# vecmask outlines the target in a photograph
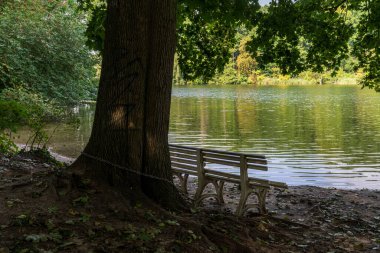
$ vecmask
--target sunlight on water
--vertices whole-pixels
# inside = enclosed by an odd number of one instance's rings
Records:
[[[371,90],[363,90],[355,86],[292,86],[288,87],[205,87],[173,88],[169,139],[171,143],[250,153],[265,154],[269,160],[269,172],[252,171],[251,175],[286,182],[290,185],[312,185],[328,187],[380,189],[380,95]],[[68,126],[60,126],[52,139],[51,144],[53,151],[75,158],[84,147],[89,137],[95,108],[87,106],[76,109],[82,123],[78,129]],[[19,142],[25,140],[25,135],[21,132]],[[56,127],[50,126],[51,131]]]
[[[250,88],[246,87],[212,88],[176,88],[173,92],[170,139],[172,143],[251,153],[265,154],[269,160],[269,172],[260,172],[252,171],[250,175],[258,175],[264,178],[286,182],[291,185],[310,185],[345,188],[365,188],[380,189],[380,94],[350,86],[294,87],[270,87]]]

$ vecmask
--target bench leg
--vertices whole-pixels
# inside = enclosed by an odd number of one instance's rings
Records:
[[[183,178],[182,189],[185,194],[188,194],[187,186],[188,182],[188,179],[189,175],[188,174],[184,174]]]
[[[204,180],[200,179],[202,180],[198,180],[198,185],[194,199],[194,205],[197,206],[199,205],[202,200],[202,194],[206,186],[209,182],[207,182],[207,181],[203,179]]]
[[[186,174],[181,175],[183,174],[182,173],[173,173],[174,175],[178,177],[179,181],[180,181],[181,189],[185,194],[188,194],[187,187],[188,176],[190,175]]]
[[[223,194],[224,183],[226,182],[223,181],[216,182],[218,181],[216,181],[212,184],[214,184],[217,196],[217,200],[219,204],[223,204],[224,203]]]
[[[246,202],[248,197],[251,193],[250,191],[246,191],[242,190],[241,193],[239,204],[236,211],[236,215],[238,216],[242,216],[244,214],[245,210]]]
[[[258,198],[258,209],[260,214],[267,214],[266,203],[266,198],[268,190],[269,189],[258,189],[256,193],[256,194]]]

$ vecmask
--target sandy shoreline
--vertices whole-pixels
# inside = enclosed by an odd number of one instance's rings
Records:
[[[373,203],[367,203],[369,201],[373,199],[378,199],[380,203],[380,190],[356,189],[346,190],[348,189],[327,188],[305,185],[300,186],[291,186],[287,189],[270,188],[267,198],[267,205],[268,211],[272,214],[280,216],[287,216],[302,220],[305,220],[299,216],[305,215],[298,211],[302,209],[307,209],[308,206],[312,207],[319,204],[322,201],[340,200],[344,199],[345,203],[358,204],[363,207],[368,204],[371,209]],[[214,199],[210,198],[203,201],[203,208],[213,208],[226,211],[227,212],[234,212],[239,201],[240,197],[240,192],[236,184],[226,183],[224,189],[224,198],[225,202],[221,207]],[[193,198],[197,188],[197,177],[189,177],[188,188],[188,197]],[[215,192],[211,184],[206,188],[206,192],[211,193]],[[252,203],[256,203],[256,197],[253,195],[249,197],[248,202]],[[254,213],[257,211],[253,209],[249,213]],[[179,182],[175,179],[175,183],[179,186]],[[380,206],[378,214],[380,215]]]
[[[295,222],[289,227],[296,226],[303,226],[306,228],[304,233],[305,245],[320,243],[324,243],[326,248],[335,248],[334,242],[338,244],[340,250],[330,252],[380,252],[380,191],[363,189],[361,190],[347,190],[331,188],[325,188],[310,186],[292,186],[285,190],[272,188],[269,192],[266,203],[270,216]],[[216,200],[210,198],[203,201],[201,209],[207,211],[234,213],[239,202],[240,194],[237,185],[226,183],[224,190],[224,196],[225,204],[221,205],[217,204]],[[196,178],[192,177],[189,181],[188,188],[190,199],[194,196],[197,186]],[[254,217],[258,215],[256,210],[252,209],[246,213],[246,217]],[[256,202],[255,196],[251,196],[248,200],[251,204]],[[212,186],[207,187],[208,192],[213,192]],[[301,249],[300,252],[308,252]],[[328,252],[326,251],[316,251],[319,252]]]

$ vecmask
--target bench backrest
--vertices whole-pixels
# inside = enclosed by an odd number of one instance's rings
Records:
[[[170,155],[172,163],[172,167],[192,171],[198,171],[198,169],[202,170],[208,165],[216,164],[228,166],[232,167],[243,168],[244,170],[251,169],[267,171],[268,170],[266,157],[262,155],[241,154],[233,152],[213,150],[209,149],[201,149],[192,147],[188,147],[170,144],[172,145],[169,145]]]
[[[196,148],[188,147],[173,145],[169,145],[170,156],[171,160],[171,165],[173,169],[179,171],[188,172],[188,174],[197,175],[198,173],[198,155],[199,151]]]
[[[243,183],[243,182],[262,185],[273,186],[283,188],[287,188],[286,183],[277,182],[253,177],[249,177],[248,172],[249,169],[265,171],[268,171],[267,160],[264,155],[247,154],[201,148],[188,147],[170,144],[169,147],[172,167],[175,171],[198,176],[198,177],[211,176],[223,180]],[[219,170],[212,169],[213,165],[222,165],[235,168],[239,168],[239,174],[230,173]]]

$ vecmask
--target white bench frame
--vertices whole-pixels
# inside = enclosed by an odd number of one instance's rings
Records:
[[[266,157],[262,155],[247,154],[215,150],[182,146],[170,144],[169,146],[172,170],[174,175],[179,178],[183,192],[187,194],[187,183],[189,175],[198,176],[198,187],[194,199],[195,206],[197,206],[206,198],[215,197],[219,204],[224,203],[223,194],[223,190],[225,182],[235,183],[240,185],[241,193],[239,204],[236,211],[236,215],[241,216],[249,209],[254,208],[258,208],[259,213],[263,214],[267,213],[265,202],[268,190],[272,187],[285,188],[288,186],[284,183],[251,177],[248,176],[248,169],[267,171],[268,170]],[[240,168],[239,175],[208,168],[208,164],[217,165],[225,165],[236,168]],[[254,204],[247,204],[247,199],[252,194],[256,194],[258,202]],[[205,188],[208,184],[212,184],[215,188],[215,193],[203,193]]]

